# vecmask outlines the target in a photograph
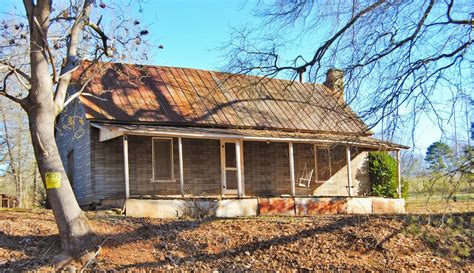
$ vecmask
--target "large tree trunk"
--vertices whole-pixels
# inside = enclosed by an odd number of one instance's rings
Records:
[[[53,107],[46,108],[40,105],[36,105],[28,109],[28,113],[31,136],[38,167],[44,182],[48,200],[52,208],[59,231],[62,247],[65,252],[74,258],[78,258],[84,254],[86,250],[90,250],[95,247],[94,236],[89,222],[82,211],[77,202],[60,158],[54,135],[54,122],[55,116]],[[60,174],[60,183],[57,188],[48,188],[45,175],[52,172]]]
[[[52,208],[59,231],[63,252],[75,258],[79,258],[86,250],[90,250],[94,247],[93,234],[90,224],[77,203],[60,158],[54,135],[54,122],[58,112],[58,108],[54,101],[54,85],[49,64],[54,66],[54,61],[48,48],[48,31],[50,23],[50,14],[52,9],[50,0],[24,1],[25,9],[27,13],[30,29],[30,59],[31,77],[30,82],[31,86],[27,98],[23,99],[22,105],[28,115],[31,137],[37,163],[44,182],[48,200]],[[59,182],[52,187],[47,183],[46,177],[48,173],[53,173],[56,177],[59,176]]]

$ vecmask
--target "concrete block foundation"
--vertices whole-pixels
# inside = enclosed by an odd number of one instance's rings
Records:
[[[126,212],[126,216],[137,217],[160,218],[176,218],[182,216],[185,211],[186,207],[186,201],[182,200],[154,200],[132,199],[128,199],[125,204]]]
[[[258,199],[236,199],[232,200],[219,200],[218,203],[216,212],[215,217],[241,217],[256,216],[258,209]]]
[[[382,214],[401,214],[406,213],[405,206],[405,200],[403,199],[390,199],[377,197],[373,197],[372,200],[372,209],[373,213]]]
[[[275,216],[280,215],[278,216],[289,215],[295,215],[295,200],[292,198],[258,198],[258,203],[259,215],[271,215]]]
[[[277,197],[273,198],[261,198],[227,199],[222,200],[212,199],[199,199],[187,200],[179,199],[161,200],[139,199],[127,199],[125,206],[126,216],[137,217],[164,218],[176,218],[184,216],[197,217],[248,217],[260,215],[273,216],[310,216],[328,214],[376,214],[405,213],[405,203],[404,199],[391,199],[376,197],[359,197],[355,198],[347,197]]]
[[[347,200],[346,209],[346,213],[349,214],[368,214],[372,213],[372,198],[348,198]]]
[[[346,198],[295,198],[296,214],[300,216],[312,215],[331,214],[340,214],[345,213],[346,209]]]

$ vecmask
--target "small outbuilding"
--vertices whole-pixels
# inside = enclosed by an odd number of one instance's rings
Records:
[[[339,70],[329,70],[325,84],[308,83],[186,68],[109,63],[97,63],[83,62],[73,74],[76,87],[68,90],[71,102],[59,117],[57,127],[57,144],[79,205],[122,206],[127,200],[126,212],[141,210],[136,216],[161,216],[146,211],[158,209],[165,203],[170,214],[180,215],[189,202],[197,200],[217,202],[216,211],[225,203],[233,209],[237,206],[237,216],[252,214],[255,206],[255,214],[278,207],[277,203],[290,204],[288,210],[298,213],[298,204],[308,203],[306,198],[334,205],[345,197],[344,207],[354,198],[368,196],[370,187],[367,159],[368,152],[377,150],[394,151],[399,159],[399,151],[408,147],[374,138],[366,125],[345,103],[343,75]],[[251,207],[251,212],[238,214],[240,204]]]

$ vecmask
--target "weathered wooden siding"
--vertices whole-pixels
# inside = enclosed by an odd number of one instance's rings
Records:
[[[185,193],[199,195],[215,195],[220,194],[220,159],[219,140],[183,139]],[[179,172],[178,139],[173,138],[174,181],[166,182],[152,182],[152,138],[143,136],[128,136],[129,154],[130,195],[180,195]],[[97,200],[115,198],[123,198],[125,194],[123,160],[123,143],[121,137],[104,142],[99,142],[99,130],[92,127],[92,136],[93,150],[92,154],[93,174],[96,185],[97,195]]]
[[[80,205],[87,205],[93,202],[94,198],[94,188],[92,183],[91,170],[91,153],[90,130],[90,122],[85,119],[84,110],[82,106],[76,100],[68,105],[61,114],[58,120],[56,136],[56,140],[61,158],[66,171],[68,169],[68,165],[67,157],[68,153],[74,150],[74,178],[72,182],[74,192],[76,196],[77,200]]]
[[[221,175],[220,152],[220,140],[215,140],[183,139],[184,176],[185,194],[205,195],[208,194],[213,195],[217,195],[221,194]],[[177,160],[178,156],[176,151],[175,157]],[[176,178],[179,179],[178,173]]]
[[[273,142],[269,143],[263,142],[244,142],[244,169],[245,191],[246,195],[278,195],[291,193],[290,188],[290,182],[288,148],[288,143],[279,143]]]
[[[95,202],[99,203],[103,199],[108,199],[125,198],[124,166],[123,161],[123,145],[121,137],[104,142],[99,142],[99,129],[91,127],[91,168],[93,184],[95,185]]]
[[[183,139],[184,171],[184,177],[185,185],[184,190],[186,194],[203,195],[215,195],[220,194],[220,159],[219,140]],[[173,137],[173,147],[174,181],[168,182],[155,182],[151,181],[152,175],[152,141],[150,137],[136,136],[129,136],[130,187],[130,195],[146,195],[150,194],[161,195],[180,195],[178,144],[178,139]]]
[[[291,193],[289,171],[288,143],[244,142],[244,170],[245,194],[251,196],[275,196]],[[185,194],[201,195],[221,195],[220,153],[219,140],[183,139]],[[152,182],[152,138],[144,136],[129,136],[130,195],[180,195],[178,145],[178,138],[173,138],[174,180],[167,182]],[[96,187],[96,203],[103,199],[123,198],[125,193],[123,163],[123,145],[121,137],[104,142],[99,142],[99,130],[92,127],[92,168],[93,180]],[[316,183],[314,174],[309,188],[296,186],[296,195],[339,196],[347,196],[347,171],[345,163],[345,146],[333,148],[333,166],[334,174],[328,181]],[[354,149],[352,162],[353,188],[354,195],[363,195],[367,193],[369,184],[367,172],[366,153],[357,153]],[[295,176],[298,184],[298,178],[302,176],[305,165],[307,170],[314,169],[314,145],[295,143]]]

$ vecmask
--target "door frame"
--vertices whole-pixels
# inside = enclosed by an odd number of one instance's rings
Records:
[[[221,182],[222,196],[225,196],[227,194],[237,195],[241,197],[245,195],[244,169],[244,165],[243,140],[239,139],[220,139],[220,144],[221,166]],[[240,151],[240,180],[237,176],[237,189],[233,189],[231,190],[227,189],[226,180],[226,170],[232,170],[237,172],[237,175],[239,175],[239,161],[236,157],[237,165],[237,167],[226,167],[225,152],[225,143],[234,143],[236,150],[236,155],[237,157],[237,150],[239,145]],[[241,192],[240,195],[238,191],[239,185],[239,179],[240,183]]]

